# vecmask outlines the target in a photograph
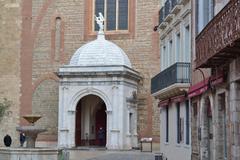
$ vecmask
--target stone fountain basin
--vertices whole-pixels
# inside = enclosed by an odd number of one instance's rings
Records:
[[[60,150],[56,148],[35,148],[35,142],[38,134],[47,130],[37,126],[19,126],[21,127],[16,127],[16,130],[22,132],[26,134],[27,147],[15,148],[9,147],[5,148],[0,148],[0,160],[58,160],[61,153],[61,150]]]
[[[39,133],[47,131],[47,130],[37,126],[19,126],[21,127],[16,127],[17,131],[20,131],[26,134],[39,134]]]
[[[34,148],[35,146],[35,144],[38,134],[47,130],[37,126],[18,126],[20,127],[16,127],[16,130],[24,133],[26,137],[26,143],[27,141],[26,147],[29,148]]]
[[[27,115],[23,116],[24,119],[28,121],[28,122],[33,124],[37,121],[43,116],[39,115],[29,114],[31,115]]]

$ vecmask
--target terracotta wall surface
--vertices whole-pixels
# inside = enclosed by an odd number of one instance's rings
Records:
[[[10,101],[11,104],[1,122],[0,123],[0,137],[1,141],[0,142],[0,146],[3,146],[3,142],[2,140],[5,135],[8,134],[12,137],[13,142],[13,146],[19,146],[18,139],[18,134],[16,130],[16,126],[18,125],[19,121],[19,109],[20,103],[19,99],[21,94],[20,93],[20,86],[21,82],[20,77],[20,55],[21,41],[20,41],[22,25],[21,12],[21,1],[12,1],[8,0],[6,1],[0,1],[0,57],[1,55],[0,62],[0,102],[3,102],[4,97],[5,98]]]
[[[43,117],[38,124],[44,127],[51,128],[48,132],[39,136],[39,140],[55,141],[57,137],[57,122],[58,100],[58,78],[55,73],[62,64],[68,64],[71,57],[78,48],[90,41],[90,39],[86,39],[86,33],[87,29],[86,20],[90,15],[87,14],[87,0],[61,0],[57,1],[51,0],[38,0],[36,1],[24,0],[21,5],[20,0],[15,0],[16,6],[8,9],[7,6],[14,6],[12,1],[1,1],[0,18],[4,20],[0,22],[6,31],[1,33],[1,43],[6,44],[0,52],[5,57],[0,60],[2,62],[0,70],[2,74],[0,83],[1,89],[0,95],[9,96],[14,101],[14,105],[17,111],[14,112],[13,121],[14,126],[10,129],[16,139],[15,127],[21,120],[21,124],[26,124],[26,122],[20,118],[20,115],[31,113],[42,113]],[[134,69],[138,71],[143,78],[139,85],[139,92],[138,97],[140,100],[138,118],[138,130],[141,136],[151,136],[159,141],[159,110],[155,102],[150,93],[151,78],[159,72],[160,61],[158,44],[159,36],[157,32],[153,32],[153,27],[158,24],[158,20],[159,0],[135,0],[133,7],[129,10],[134,10],[133,14],[132,23],[133,28],[131,37],[120,34],[113,36],[106,35],[106,38],[115,43],[126,52],[131,62]],[[7,69],[1,67],[8,65]],[[52,122],[48,125],[46,122]]]

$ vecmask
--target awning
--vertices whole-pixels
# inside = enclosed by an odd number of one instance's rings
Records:
[[[206,91],[208,90],[208,84],[207,84],[203,82],[198,83],[200,84],[195,84],[198,85],[198,88],[195,88],[195,85],[190,87],[188,94],[188,98],[190,98],[200,95]]]
[[[222,74],[216,75],[218,76],[213,76],[209,77],[205,80],[198,83],[190,87],[188,93],[188,98],[190,98],[200,95],[209,89],[210,86],[212,86],[212,87],[224,82],[224,74],[220,73]]]
[[[224,82],[225,78],[223,73],[220,74],[216,76],[212,76],[211,79],[211,85],[214,86],[215,86]]]

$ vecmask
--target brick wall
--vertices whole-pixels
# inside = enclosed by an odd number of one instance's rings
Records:
[[[19,125],[20,116],[32,112],[30,111],[41,113],[44,117],[39,121],[39,125],[48,128],[47,137],[43,135],[38,138],[44,140],[55,140],[56,138],[58,95],[58,88],[57,81],[58,79],[54,73],[62,64],[67,64],[75,51],[84,44],[88,42],[84,39],[85,29],[85,8],[86,0],[61,0],[55,1],[51,0],[47,1],[43,0],[31,1],[27,0],[23,1],[17,0],[6,0],[0,2],[0,20],[1,26],[0,40],[1,48],[0,71],[1,75],[0,80],[0,98],[5,97],[12,101],[11,111],[8,118],[3,120],[1,125],[11,126],[5,129],[0,131],[0,139],[7,132],[12,135],[14,139],[18,139],[18,135],[14,128]],[[158,24],[158,11],[159,0],[136,0],[136,11],[135,19],[134,36],[122,39],[121,35],[117,38],[110,39],[124,50],[128,55],[134,69],[138,71],[143,78],[139,86],[139,96],[141,103],[138,110],[138,130],[141,136],[150,136],[159,137],[159,110],[155,102],[150,93],[150,81],[153,76],[159,72],[160,61],[159,56],[158,38],[158,33],[153,32],[153,27]],[[56,16],[61,18],[60,35],[56,37],[55,26]],[[60,50],[55,50],[56,42],[59,42]],[[54,115],[50,117],[50,113]],[[24,120],[21,124],[25,124]]]
[[[36,36],[34,41],[33,60],[33,82],[37,82],[48,74],[57,71],[58,67],[69,62],[69,60],[75,51],[84,44],[88,42],[84,40],[84,23],[85,10],[84,6],[86,1],[82,0],[77,1],[67,0],[59,0],[58,2],[53,1],[47,4],[45,1],[33,1],[33,25],[39,21],[39,17],[43,16]],[[147,135],[152,137],[152,134],[157,137],[159,136],[159,117],[157,105],[153,105],[153,100],[150,94],[150,78],[159,72],[159,67],[158,38],[158,33],[153,33],[153,28],[158,22],[158,18],[157,20],[159,0],[153,0],[148,1],[142,0],[136,0],[136,10],[134,38],[124,38],[124,40],[120,38],[113,38],[106,36],[109,38],[126,52],[132,63],[134,69],[140,72],[143,80],[139,86],[139,95],[144,103],[140,105],[139,111],[138,124],[139,130],[143,136]],[[63,52],[63,61],[51,61],[53,47],[51,44],[54,38],[52,33],[55,26],[54,20],[56,16],[59,16],[64,25],[62,33],[64,38],[60,40],[64,43]],[[56,96],[55,94],[44,96],[45,92],[40,90],[47,87],[47,83],[43,82],[46,84],[41,85],[37,91],[37,97],[35,92],[34,94],[33,103],[34,104],[33,108],[37,108],[38,104],[37,99],[41,99],[41,101],[46,101],[48,98],[56,100]],[[46,106],[40,109],[39,112],[46,113],[47,108]],[[57,101],[51,101],[53,107],[57,107]],[[51,118],[51,121],[55,121],[53,123],[57,124],[57,117],[55,120]],[[54,85],[50,85],[53,91]],[[47,124],[41,123],[44,127]]]
[[[46,137],[50,138],[48,139],[56,142],[57,138],[57,128],[58,122],[57,124],[58,114],[58,83],[53,80],[45,80],[37,87],[33,95],[33,99],[32,112],[35,114],[39,114],[43,117],[36,123],[37,126],[41,126],[48,130],[38,136],[38,140],[44,139]]]
[[[3,142],[2,140],[5,135],[8,134],[12,137],[13,141],[13,146],[18,146],[19,144],[18,138],[18,134],[16,130],[16,126],[18,126],[19,120],[19,113],[20,81],[20,76],[19,78],[20,72],[20,46],[21,24],[21,4],[19,0],[18,1],[8,0],[4,1],[0,1],[0,32],[1,30],[0,37],[0,56],[1,54],[0,63],[0,102],[3,98],[7,98],[10,102],[11,100],[11,105],[2,121],[0,123],[1,128],[0,131],[0,146],[3,146]]]

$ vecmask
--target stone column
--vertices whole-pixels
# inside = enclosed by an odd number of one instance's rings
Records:
[[[68,124],[67,137],[67,146],[70,148],[77,146],[75,144],[75,131],[76,127],[75,122],[76,124],[75,120],[76,121],[75,115],[76,117],[76,113],[75,109],[73,112],[73,110],[69,110],[68,112],[67,110],[68,118],[66,121],[67,121],[66,123]]]
[[[112,89],[112,97],[113,95],[112,100],[112,104],[113,104],[112,108],[113,112],[112,115],[113,113],[113,118],[112,129],[115,130],[119,130],[119,118],[118,114],[119,116],[118,110],[119,112],[119,105],[118,101],[119,97],[118,92],[118,88],[117,86],[113,86]]]
[[[216,143],[215,147],[216,147],[215,159],[224,159],[225,155],[225,154],[227,151],[227,122],[228,124],[227,117],[227,113],[226,111],[228,106],[226,106],[226,97],[227,93],[225,90],[225,92],[218,94],[217,93],[215,98],[216,100],[216,106],[215,110],[216,114],[215,113],[216,129]]]
[[[240,160],[240,123],[240,87],[239,83],[235,82],[231,82],[230,85],[230,114],[231,132],[230,132],[232,139],[231,137],[231,142],[232,148],[231,146],[232,151],[231,152],[232,160]]]
[[[60,86],[59,89],[59,95],[60,99],[59,99],[58,120],[58,133],[59,131],[58,140],[58,147],[62,148],[63,147],[67,147],[67,142],[68,130],[66,122],[67,114],[66,108],[67,104],[66,106],[67,97],[65,96],[68,89],[68,87],[64,86]]]
[[[132,143],[133,147],[137,147],[138,145],[138,141],[137,137],[138,139],[137,128],[137,110],[135,105],[133,116],[133,141],[132,139],[133,142]]]
[[[106,110],[107,119],[107,123],[106,136],[107,140],[106,138],[106,148],[110,149],[108,148],[112,147],[110,146],[111,142],[111,136],[110,132],[112,128],[112,124],[111,126],[112,122],[112,111],[108,110],[107,112]]]
[[[115,84],[112,88],[112,111],[113,109],[112,114],[112,129],[110,130],[111,136],[110,144],[108,144],[110,150],[111,149],[119,149],[119,132],[120,134],[119,125],[119,101],[118,86],[115,86]]]
[[[204,120],[202,121],[205,121],[201,123],[203,123],[201,126],[201,136],[202,134],[201,139],[200,145],[201,147],[201,160],[209,160],[209,154],[208,147],[209,143],[208,140],[209,142],[208,133],[207,121],[205,117],[204,116]]]
[[[30,133],[30,131],[27,135],[25,132],[26,136],[27,143],[26,146],[28,148],[35,148],[35,144],[37,136],[38,135],[34,133]]]
[[[207,107],[209,106],[207,106],[205,97],[203,97],[202,101],[200,108],[201,106],[201,115],[200,113],[201,119],[200,123],[201,129],[201,133],[200,150],[201,160],[209,160],[210,155],[209,154],[209,134],[208,136],[209,132],[208,122],[207,111]]]

